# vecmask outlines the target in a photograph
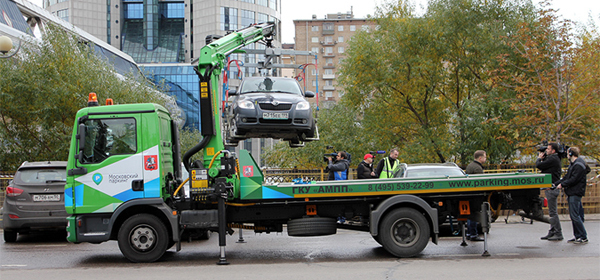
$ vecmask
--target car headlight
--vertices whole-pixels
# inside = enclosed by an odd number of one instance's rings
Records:
[[[251,101],[246,100],[244,101],[240,101],[238,102],[238,106],[243,109],[253,109],[255,108],[253,102]]]
[[[310,105],[309,102],[305,101],[300,101],[302,102],[297,103],[296,108],[296,110],[306,110],[310,109]]]

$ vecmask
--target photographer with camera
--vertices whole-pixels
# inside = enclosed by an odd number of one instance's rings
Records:
[[[373,171],[373,162],[374,158],[373,154],[369,153],[364,155],[364,159],[358,166],[356,170],[358,179],[370,179],[377,178],[374,172]]]
[[[552,142],[547,145],[547,147],[542,147],[538,148],[538,158],[536,161],[536,167],[543,173],[552,174],[552,183],[553,185],[560,180],[561,172],[561,161],[558,154],[559,146],[557,143]],[[541,237],[542,240],[558,241],[563,240],[562,229],[557,211],[558,204],[558,198],[560,195],[560,189],[555,188],[545,189],[545,195],[547,199],[551,228],[546,236]]]
[[[328,158],[328,164],[327,168],[329,171],[328,180],[347,180],[348,176],[349,163],[347,153],[343,151],[338,151],[340,152],[330,154]],[[335,156],[335,161],[333,160],[333,156]]]

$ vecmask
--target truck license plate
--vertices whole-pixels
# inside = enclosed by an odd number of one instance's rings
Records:
[[[46,195],[33,195],[33,201],[38,202],[58,201],[60,201],[60,194],[48,194]]]
[[[288,119],[288,113],[263,113],[263,119]]]

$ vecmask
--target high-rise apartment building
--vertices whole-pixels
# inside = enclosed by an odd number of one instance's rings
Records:
[[[353,11],[345,13],[329,14],[323,19],[319,19],[314,14],[310,20],[294,20],[295,34],[295,49],[299,51],[310,51],[317,54],[317,57],[303,56],[296,57],[296,64],[302,64],[309,63],[318,65],[315,67],[311,65],[306,67],[305,75],[306,83],[306,89],[312,91],[317,91],[318,85],[319,101],[323,107],[327,108],[338,101],[343,94],[343,91],[337,87],[336,78],[337,74],[336,69],[340,62],[344,59],[349,40],[358,30],[373,30],[377,26],[374,22],[367,19],[362,19],[354,18]]]

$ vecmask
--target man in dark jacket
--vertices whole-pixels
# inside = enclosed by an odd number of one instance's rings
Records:
[[[329,173],[328,180],[348,180],[348,175],[349,163],[347,159],[347,155],[345,151],[341,151],[337,153],[337,154],[335,163],[332,158],[333,157],[328,157],[328,167]]]
[[[474,154],[474,161],[470,163],[467,167],[465,171],[466,174],[483,174],[484,172],[483,165],[486,161],[487,157],[486,152],[482,150],[477,150]],[[478,222],[469,219],[467,222],[468,235],[468,239],[472,241],[482,241],[485,239],[479,238],[478,233],[477,226]]]
[[[567,241],[577,244],[583,244],[588,243],[587,234],[583,223],[581,220],[580,213],[581,198],[585,195],[586,185],[587,183],[586,174],[590,172],[589,168],[583,159],[578,158],[580,150],[576,147],[571,147],[567,152],[568,158],[571,164],[570,164],[566,174],[558,183],[557,187],[558,189],[562,188],[568,197],[569,212],[575,238]]]
[[[365,154],[364,159],[358,166],[356,170],[358,179],[370,179],[377,178],[374,172],[373,171],[373,155],[371,154]]]
[[[549,143],[545,151],[539,153],[536,163],[536,167],[543,173],[552,174],[552,182],[555,186],[560,179],[561,173],[561,161],[557,153],[559,148],[557,143]],[[546,236],[541,237],[542,240],[558,241],[563,240],[562,229],[557,211],[557,206],[558,198],[560,195],[560,189],[557,188],[545,189],[545,194],[548,204],[548,208],[550,219],[550,230]]]

